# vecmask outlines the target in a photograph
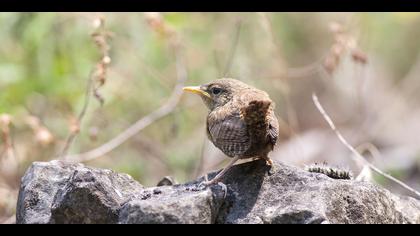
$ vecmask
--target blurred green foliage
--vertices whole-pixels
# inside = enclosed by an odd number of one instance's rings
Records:
[[[327,25],[332,21],[340,22],[357,38],[361,47],[374,59],[373,63],[381,63],[397,82],[404,75],[419,52],[418,39],[420,35],[420,15],[411,13],[356,13],[352,14],[328,13],[282,14],[270,13],[266,14],[272,25],[272,38],[265,28],[262,16],[256,13],[163,13],[163,20],[177,32],[185,50],[189,84],[200,84],[220,77],[227,64],[238,21],[241,21],[241,30],[230,70],[228,76],[241,79],[268,91],[279,106],[278,112],[281,117],[286,117],[284,106],[285,98],[282,79],[275,79],[282,69],[278,64],[280,56],[289,68],[304,66],[322,58],[328,51],[333,41]],[[28,159],[26,165],[35,160],[46,160],[54,158],[69,131],[69,119],[77,115],[83,104],[86,84],[89,74],[100,55],[90,36],[93,31],[92,22],[97,14],[89,13],[0,13],[0,113],[9,113],[15,118],[16,140],[20,155]],[[105,13],[105,27],[113,33],[110,56],[112,60],[106,84],[101,90],[106,102],[102,108],[97,101],[92,101],[78,137],[71,149],[72,153],[82,152],[98,146],[116,135],[138,119],[160,106],[169,96],[177,79],[173,54],[167,40],[149,27],[143,13]],[[206,110],[197,97],[184,97],[175,112],[147,128],[139,135],[155,148],[148,151],[143,141],[133,139],[106,156],[90,164],[129,173],[147,185],[151,185],[164,175],[174,175],[181,181],[188,180],[198,164],[205,138],[204,125]],[[45,148],[32,144],[31,132],[23,120],[29,114],[37,116],[56,138],[54,146]],[[94,140],[89,133],[92,127],[100,130]],[[152,159],[160,159],[157,165]]]

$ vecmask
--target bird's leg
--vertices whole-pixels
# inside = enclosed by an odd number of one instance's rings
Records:
[[[272,159],[271,159],[266,155],[261,157],[263,158],[261,159],[264,159],[266,161],[266,165],[270,167],[270,170],[268,172],[270,175],[274,173],[275,169],[274,163],[273,163]]]
[[[212,180],[203,182],[202,185],[207,186],[217,183],[221,178],[240,158],[240,156],[235,156],[232,160],[220,173],[215,176]]]
[[[260,157],[266,161],[266,165],[269,166],[273,166],[273,161],[266,155],[264,156]]]
[[[204,178],[207,183],[208,179],[208,174],[206,173],[204,177]]]

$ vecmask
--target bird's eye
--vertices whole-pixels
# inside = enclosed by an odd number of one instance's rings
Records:
[[[216,95],[220,94],[222,90],[219,88],[215,87],[211,89],[212,94]]]

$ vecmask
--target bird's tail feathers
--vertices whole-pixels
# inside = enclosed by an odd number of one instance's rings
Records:
[[[268,124],[267,120],[267,116],[272,102],[268,100],[254,100],[250,102],[249,102],[248,106],[245,106],[241,111],[241,115],[245,121],[246,124],[252,127],[254,127],[262,131],[266,130]]]

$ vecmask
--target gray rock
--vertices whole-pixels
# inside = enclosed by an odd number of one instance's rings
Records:
[[[334,223],[420,223],[420,202],[412,198],[398,198],[387,190],[367,182],[358,182],[351,180],[340,180],[332,179],[322,174],[310,173],[300,169],[282,164],[276,163],[273,175],[267,175],[268,169],[263,161],[246,163],[231,169],[226,176],[224,182],[229,186],[229,190],[225,205],[219,215],[218,223],[321,223],[325,222]]]
[[[159,223],[174,224],[191,224],[195,223],[202,224],[210,224],[215,222],[217,216],[218,210],[223,202],[223,194],[218,194],[209,188],[199,191],[194,186],[188,187],[179,185],[174,187],[162,187],[150,188],[143,193],[144,197],[129,202],[121,209],[120,216],[120,223],[144,223],[155,224]]]
[[[234,166],[222,180],[227,186],[226,198],[223,188],[217,185],[201,190],[197,185],[203,178],[184,184],[179,185],[144,188],[127,175],[99,169],[85,167],[84,165],[54,161],[46,163],[34,162],[23,177],[17,207],[17,223],[193,223],[303,223],[307,224],[330,223],[420,223],[420,202],[414,198],[397,196],[382,188],[371,183],[332,179],[322,174],[311,173],[279,163],[270,172],[264,161],[255,161]],[[208,176],[213,177],[217,173],[212,173]]]
[[[53,161],[45,163],[34,162],[22,179],[18,200],[17,209],[17,223],[118,223],[118,211],[122,204],[142,191],[143,187],[129,176],[125,174],[118,174],[110,170],[104,170],[86,167],[81,164],[75,164],[58,161]]]
[[[17,219],[17,223],[46,223],[50,222],[51,214],[51,208],[55,195],[59,189],[63,188],[72,172],[79,166],[75,166],[63,165],[59,162],[53,162],[47,163],[35,162],[26,172],[22,179],[18,198],[16,215]]]

